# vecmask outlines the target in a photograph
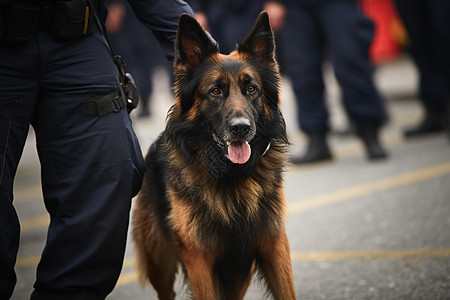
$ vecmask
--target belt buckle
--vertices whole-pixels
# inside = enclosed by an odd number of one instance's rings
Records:
[[[113,111],[114,112],[118,112],[121,108],[119,100],[120,96],[117,96],[113,98],[113,101],[112,101],[115,108]]]

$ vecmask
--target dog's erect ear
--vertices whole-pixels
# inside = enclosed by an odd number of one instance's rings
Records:
[[[269,18],[267,12],[263,11],[259,15],[253,27],[249,33],[238,46],[238,51],[242,53],[247,53],[251,55],[255,55],[260,60],[264,62],[271,62],[275,60],[275,47],[274,36],[270,25]]]
[[[201,63],[204,59],[214,53],[218,52],[217,46],[209,35],[208,35],[194,18],[187,14],[180,15],[178,31],[176,39],[176,61],[186,64],[191,67],[194,67]]]

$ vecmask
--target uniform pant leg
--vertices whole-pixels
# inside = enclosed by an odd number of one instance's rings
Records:
[[[436,33],[439,52],[438,52],[441,63],[441,68],[443,71],[445,77],[446,83],[447,100],[450,101],[450,29],[450,1],[442,0],[431,0],[426,2],[429,3],[431,12],[430,16],[433,28]]]
[[[426,2],[430,5],[430,17],[434,32],[436,32],[436,38],[438,53],[440,60],[440,65],[445,77],[446,90],[447,94],[447,100],[450,101],[450,29],[450,1],[442,0],[430,0]]]
[[[387,117],[383,103],[375,86],[372,78],[373,68],[369,60],[368,50],[373,37],[374,30],[374,26],[372,21],[358,11],[356,0],[339,0],[337,1],[328,1],[320,4],[319,15],[320,23],[323,27],[325,36],[330,48],[330,54],[336,76],[342,90],[344,106],[351,120],[358,125],[363,126],[367,124],[376,125],[381,125]]]
[[[16,281],[14,269],[19,243],[19,221],[13,205],[13,188],[14,178],[28,132],[35,104],[38,88],[37,84],[38,72],[37,46],[34,40],[29,42],[26,47],[19,47],[13,48],[0,43],[0,161],[0,299],[9,299],[13,291]]]
[[[117,88],[116,71],[102,36],[98,33],[76,41],[56,42],[45,32],[37,36],[42,50],[41,95],[36,113],[35,126],[39,158],[41,162],[44,200],[51,217],[47,240],[37,272],[37,278],[31,299],[104,299],[113,288],[121,270],[127,234],[131,198],[140,186],[143,168],[143,160],[126,108],[103,117],[83,116],[81,102],[91,97],[105,95]]]
[[[396,4],[400,15],[407,31],[410,37],[410,48],[411,54],[419,70],[419,95],[423,105],[430,112],[441,112],[445,107],[445,100],[447,91],[444,73],[440,53],[440,49],[443,45],[439,42],[438,36],[440,35],[435,29],[443,25],[442,32],[449,32],[449,15],[445,13],[444,4],[449,2],[445,0],[440,1],[428,0],[396,0]],[[437,19],[432,13],[437,10]]]
[[[287,67],[291,80],[297,103],[297,113],[299,125],[301,129],[307,132],[323,132],[328,130],[328,113],[324,96],[324,86],[322,70],[323,56],[324,47],[322,34],[317,22],[317,14],[316,5],[304,5],[297,3],[293,3],[288,9],[285,25],[281,33],[282,45],[287,62]]]

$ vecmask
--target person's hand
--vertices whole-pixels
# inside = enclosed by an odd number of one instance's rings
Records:
[[[286,9],[284,5],[281,3],[274,1],[269,1],[264,4],[264,5],[263,9],[267,12],[269,16],[270,22],[272,28],[275,33],[281,30],[282,27],[284,23],[286,13]]]
[[[209,32],[210,32],[210,30],[207,17],[205,13],[200,11],[196,11],[195,13],[195,17],[197,21],[201,26],[203,29]]]
[[[109,5],[108,6],[108,14],[107,19],[105,25],[107,31],[111,33],[115,33],[117,32],[122,28],[125,17],[126,12],[125,8],[122,4],[118,3],[113,3]]]

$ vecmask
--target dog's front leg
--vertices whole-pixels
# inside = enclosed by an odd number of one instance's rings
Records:
[[[295,300],[296,298],[292,269],[289,244],[284,228],[279,234],[274,235],[267,237],[266,235],[260,242],[260,246],[257,248],[261,259],[259,267],[268,287],[276,300]]]
[[[183,263],[187,272],[192,292],[196,300],[214,300],[218,299],[214,283],[212,268],[213,268],[214,258],[195,247],[183,245],[179,252],[181,260]]]

